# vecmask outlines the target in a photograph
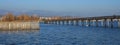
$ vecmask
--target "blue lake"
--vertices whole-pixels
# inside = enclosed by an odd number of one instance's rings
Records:
[[[15,31],[0,31],[0,45],[120,45],[120,29],[118,28],[111,28],[95,27],[88,27],[74,26],[68,25],[70,26],[64,25],[58,25],[44,24],[40,24],[40,30],[31,30]]]

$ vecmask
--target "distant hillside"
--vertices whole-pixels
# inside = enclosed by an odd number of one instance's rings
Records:
[[[87,13],[83,12],[85,13],[81,12],[59,12],[51,11],[37,10],[23,11],[18,11],[4,10],[0,9],[0,15],[4,15],[8,12],[10,12],[14,14],[15,15],[26,14],[31,15],[35,14],[39,16],[76,16],[80,17],[78,16],[82,17],[86,17],[99,16],[109,16],[114,14],[112,13],[101,13],[97,12],[99,13],[95,12],[94,12],[89,13],[91,12]],[[120,15],[119,11],[118,13],[114,13],[117,15]],[[90,15],[91,13],[92,15]],[[94,14],[92,14],[92,13],[93,13]]]
[[[30,15],[35,14],[45,16],[68,16],[72,14],[73,13],[67,12],[59,12],[49,11],[37,10],[33,10],[29,11],[25,12],[25,13]]]
[[[10,11],[4,10],[0,10],[0,15],[3,15],[7,13],[8,12]]]
[[[72,15],[72,13],[68,12],[57,12],[49,11],[37,10],[33,10],[24,12],[20,11],[14,11],[4,10],[0,10],[0,15],[4,15],[8,12],[13,13],[15,15],[19,15],[25,13],[23,14],[33,15],[34,14],[42,16],[63,16]]]
[[[16,11],[5,10],[1,10],[0,8],[0,15],[4,15],[9,12],[10,13],[14,13],[12,14],[16,15],[22,14],[22,12]]]

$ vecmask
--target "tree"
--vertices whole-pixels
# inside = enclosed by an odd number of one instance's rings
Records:
[[[26,15],[27,14],[23,14],[19,16],[16,18],[20,21],[30,21],[31,20],[30,16]]]
[[[10,22],[15,20],[15,18],[12,13],[7,13],[6,15],[2,17],[2,20],[5,21],[9,21]]]

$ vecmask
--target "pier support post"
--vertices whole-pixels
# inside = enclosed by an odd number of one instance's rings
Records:
[[[52,24],[54,24],[54,21],[52,21]]]
[[[71,25],[74,25],[74,20],[71,20]]]
[[[60,19],[60,25],[62,25],[62,21]]]
[[[58,24],[58,19],[56,22],[57,26]]]
[[[98,21],[97,19],[95,23],[96,27],[98,27]]]
[[[54,24],[56,24],[56,21],[54,21]]]
[[[50,21],[46,22],[49,24],[50,24]]]
[[[70,25],[70,20],[68,20],[68,25]]]
[[[54,24],[54,21],[52,21],[52,24]]]
[[[79,24],[79,19],[78,21],[77,19],[75,24],[78,26]]]
[[[79,22],[80,24],[78,25],[82,26],[82,23],[80,19]]]
[[[85,24],[86,22],[85,26],[89,26],[89,20],[85,20]]]
[[[103,26],[106,27],[107,27],[106,23],[106,19],[104,19],[103,22]]]
[[[57,24],[57,21],[55,21],[55,24]]]
[[[84,26],[84,20],[81,20],[81,25]]]
[[[94,20],[91,20],[91,21],[90,25],[93,26],[94,26]]]
[[[113,28],[113,19],[110,19],[110,27]]]
[[[106,25],[107,27],[111,27],[111,19],[106,19]]]
[[[67,19],[66,21],[66,25],[69,25],[69,21]]]
[[[62,22],[63,26],[65,24],[63,19]]]
[[[60,21],[58,21],[59,26],[60,25]]]
[[[90,26],[90,20],[86,20],[88,21],[87,25]]]
[[[92,24],[91,26],[95,26],[95,24],[96,20],[91,20]]]
[[[120,29],[120,19],[118,19],[118,26]]]
[[[48,21],[44,21],[44,24],[48,24]]]
[[[54,21],[51,21],[51,24],[54,24]]]
[[[49,24],[52,24],[52,21],[49,21]]]

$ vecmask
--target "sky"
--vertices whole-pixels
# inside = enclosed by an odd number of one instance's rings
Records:
[[[100,16],[107,15],[111,15],[115,14],[120,15],[120,0],[0,0],[0,9],[4,10],[8,10],[23,11],[38,10],[50,11],[57,12],[70,12],[70,15],[81,16]]]

